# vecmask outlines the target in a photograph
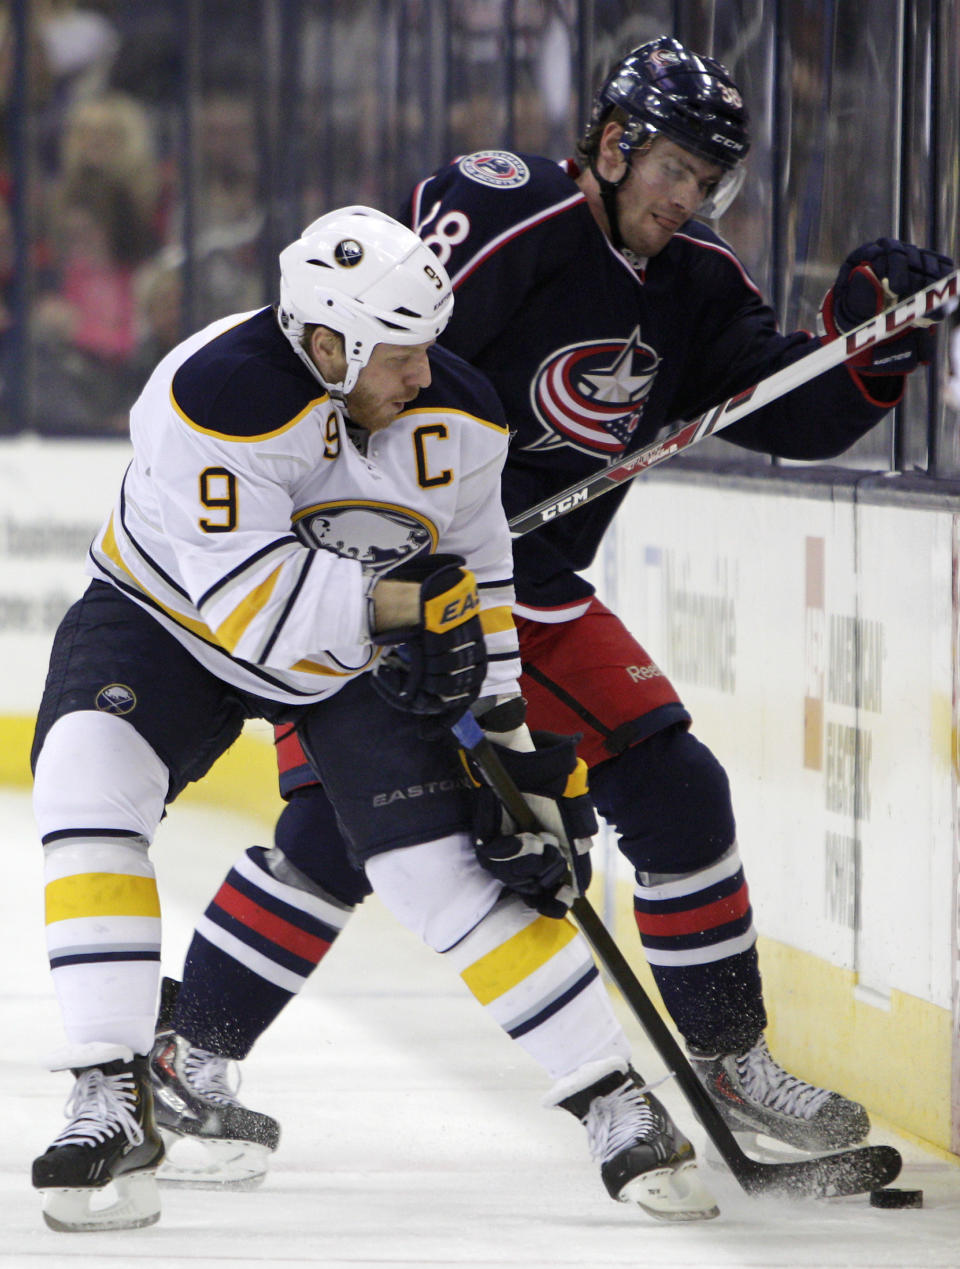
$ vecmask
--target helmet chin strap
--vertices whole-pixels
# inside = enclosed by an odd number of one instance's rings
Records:
[[[310,356],[304,352],[304,359],[310,364],[315,376],[326,389],[333,400],[345,407],[348,394],[352,392],[356,386],[365,364],[356,359],[347,361],[347,367],[344,377],[341,381],[333,381],[325,378]]]
[[[281,327],[287,335],[291,347],[316,380],[325,388],[331,397],[341,405],[345,405],[346,396],[355,386],[363,367],[358,361],[348,362],[344,380],[339,382],[331,382],[323,376],[314,360],[302,345],[301,340],[303,329],[302,325],[292,327],[292,334],[280,322]]]
[[[346,397],[348,392],[352,390],[354,384],[351,384],[349,389],[345,387],[346,382],[349,377],[349,366],[348,372],[343,381],[337,382],[333,382],[323,377],[318,370],[315,369],[315,373],[320,382],[326,389],[332,400],[344,407],[346,406]]]
[[[620,230],[617,203],[617,192],[627,179],[631,171],[631,163],[634,151],[632,147],[621,145],[620,150],[625,165],[623,173],[615,182],[601,175],[597,166],[597,153],[590,154],[589,167],[598,185],[603,206],[607,217],[610,233],[610,240],[614,248],[619,251],[625,247]],[[648,141],[639,147],[637,152],[644,153],[652,143]]]
[[[608,221],[610,239],[614,248],[619,251],[624,245],[620,231],[617,204],[617,192],[629,173],[630,167],[628,162],[623,175],[616,181],[612,181],[600,174],[596,162],[596,155],[591,155],[589,167],[598,185],[602,202]]]
[[[293,350],[315,379],[333,396],[342,399],[342,384],[333,384],[324,378],[314,360],[298,341],[291,341],[291,346]]]

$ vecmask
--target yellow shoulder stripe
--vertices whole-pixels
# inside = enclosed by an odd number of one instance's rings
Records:
[[[397,418],[408,418],[416,415],[431,416],[439,418],[447,418],[451,416],[458,416],[467,420],[481,425],[504,435],[509,435],[509,426],[470,413],[466,411],[445,407],[439,408],[435,406],[416,408],[403,411]]]
[[[293,428],[314,409],[325,401],[329,401],[329,396],[325,393],[309,402],[296,416],[278,428],[257,435],[241,436],[220,432],[202,427],[189,417],[180,407],[175,398],[172,385],[169,394],[172,407],[182,420],[199,433],[219,439],[242,444],[256,443],[280,435]]]

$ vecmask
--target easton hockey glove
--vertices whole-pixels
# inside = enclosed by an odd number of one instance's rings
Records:
[[[418,625],[372,634],[372,641],[379,645],[398,645],[383,656],[373,670],[372,685],[382,698],[401,711],[431,718],[438,726],[457,719],[477,699],[486,674],[487,654],[479,613],[479,601],[475,578],[459,555],[442,554],[419,557],[396,567],[386,575],[391,581],[405,581],[420,585]]]
[[[494,792],[483,782],[477,791],[473,825],[477,857],[484,868],[541,914],[561,919],[574,899],[567,859],[572,860],[579,892],[586,890],[591,874],[589,851],[598,824],[587,791],[586,764],[576,756],[577,738],[536,731],[531,736],[536,749],[524,752],[492,742],[495,752],[520,791],[525,794],[537,820],[550,826],[537,832],[520,832]]]
[[[955,266],[949,257],[893,239],[883,238],[861,246],[849,254],[840,269],[836,281],[822,301],[818,326],[819,334],[831,337],[847,332],[898,300],[905,298],[951,272]],[[848,361],[849,366],[868,376],[907,374],[931,361],[933,354],[933,338],[929,320],[922,319],[902,334],[868,348]]]

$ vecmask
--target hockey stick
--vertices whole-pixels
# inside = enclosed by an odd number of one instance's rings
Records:
[[[557,494],[514,516],[509,523],[512,537],[519,537],[584,505],[661,462],[676,455],[870,347],[901,332],[921,321],[931,321],[930,313],[958,295],[958,269],[874,316],[845,334],[832,339],[790,365],[774,373],[649,444],[624,459],[608,464]]]
[[[665,1066],[673,1075],[697,1119],[742,1188],[749,1194],[795,1198],[827,1198],[873,1191],[895,1180],[903,1164],[898,1150],[886,1145],[861,1147],[819,1157],[787,1162],[760,1162],[744,1153],[681,1049],[591,904],[581,895],[572,904],[571,913],[596,956],[633,1011]],[[457,739],[474,760],[483,775],[521,830],[537,831],[537,820],[471,713],[467,712],[452,728]]]

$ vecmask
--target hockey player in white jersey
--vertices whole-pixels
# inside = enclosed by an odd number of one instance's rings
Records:
[[[294,723],[346,831],[351,850],[389,910],[450,961],[487,1011],[555,1082],[552,1097],[604,1137],[601,1172],[610,1193],[667,1219],[699,1219],[717,1214],[696,1173],[693,1149],[629,1066],[629,1049],[584,941],[563,918],[564,850],[582,867],[595,823],[572,739],[546,734],[530,739],[519,704],[510,540],[498,489],[508,433],[497,398],[484,376],[433,343],[451,315],[452,291],[444,268],[412,232],[370,208],[347,208],[320,218],[281,254],[280,306],[224,318],[184,342],[161,361],[131,412],[134,455],[113,510],[89,551],[90,585],[56,632],[33,748],[35,813],[44,847],[47,947],[68,1043],[50,1065],[75,1075],[66,1128],[32,1166],[48,1225],[61,1230],[118,1229],[150,1224],[160,1216],[155,1174],[165,1149],[154,1120],[147,1056],[153,1043],[160,961],[160,913],[149,849],[165,807],[230,745],[249,716]],[[466,775],[448,728],[471,705],[549,827],[519,837]],[[557,861],[556,911],[551,917],[526,904],[480,863],[486,853]]]

